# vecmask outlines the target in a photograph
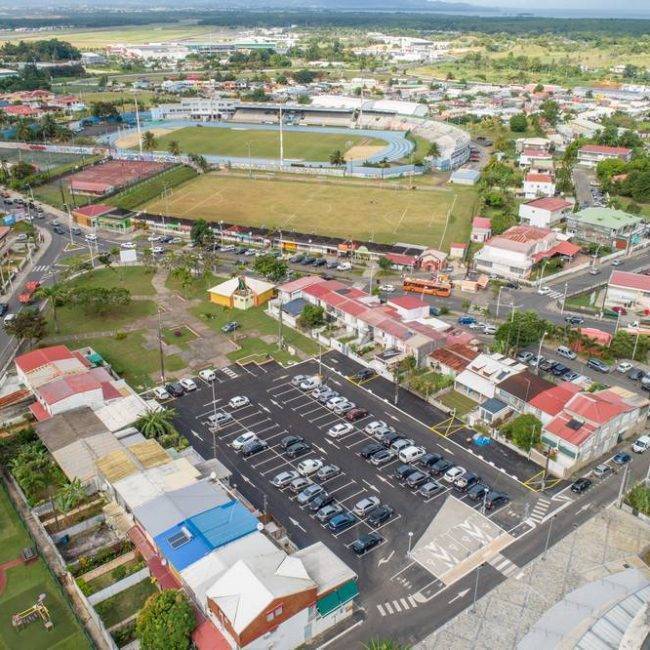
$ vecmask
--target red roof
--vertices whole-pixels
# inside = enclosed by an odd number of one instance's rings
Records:
[[[284,284],[279,287],[280,291],[291,294],[302,290],[311,285],[325,281],[319,276],[310,275],[302,277]]]
[[[552,156],[548,151],[539,149],[531,149],[529,148],[522,151],[521,155],[528,157],[535,158],[551,158]]]
[[[547,210],[553,212],[567,209],[571,207],[571,203],[560,198],[552,197],[544,197],[532,200],[524,204],[535,208]]]
[[[576,384],[569,382],[555,386],[538,394],[529,401],[530,405],[550,415],[555,416],[563,409],[566,404],[576,393],[580,392],[581,388]]]
[[[32,116],[37,114],[39,112],[37,110],[28,106],[22,105],[11,105],[1,108],[4,112],[11,115],[24,116]]]
[[[440,363],[459,372],[465,369],[469,363],[479,355],[479,351],[463,344],[453,344],[446,347],[439,348],[433,351],[430,356]]]
[[[491,221],[489,218],[481,217],[476,217],[473,219],[472,226],[473,229],[482,229],[489,230],[491,227]]]
[[[111,211],[115,209],[114,206],[109,205],[105,204],[91,204],[81,207],[75,209],[74,212],[83,216],[92,217],[96,217]]]
[[[117,398],[121,395],[117,389],[113,386],[111,375],[102,367],[98,367],[83,373],[74,375],[66,376],[56,379],[40,387],[38,391],[42,400],[49,404],[53,404],[68,398],[73,395],[99,390],[102,390],[102,398],[105,400]]]
[[[616,270],[612,272],[610,279],[609,284],[620,287],[639,290],[645,292],[650,292],[650,276],[631,272],[621,271]]]
[[[465,249],[467,248],[467,244],[465,243],[451,243],[450,246],[450,248]]]
[[[29,373],[50,363],[58,361],[76,358],[70,350],[64,345],[57,345],[31,351],[15,358],[15,362],[16,366],[25,373]]]
[[[530,173],[526,175],[525,180],[526,182],[549,183],[553,183],[553,176],[546,174]]]
[[[547,228],[542,228],[531,226],[520,225],[518,226],[513,226],[494,239],[505,239],[520,243],[526,243],[542,239],[549,235],[552,231]]]
[[[36,420],[40,422],[48,419],[51,417],[47,410],[38,402],[35,402],[30,405],[29,409],[36,419]]]
[[[570,257],[573,257],[578,254],[581,250],[579,246],[568,241],[564,241],[558,243],[549,249],[538,253],[533,256],[533,261],[537,262],[543,259],[552,257],[556,255],[562,255]]]
[[[580,334],[588,338],[597,342],[602,345],[609,345],[612,338],[612,334],[601,330],[597,328],[583,327],[579,329]]]
[[[397,296],[389,299],[388,304],[392,305],[408,310],[418,309],[424,307],[428,307],[429,304],[414,296],[406,295],[401,296]]]
[[[627,155],[631,153],[631,149],[626,147],[618,147],[590,144],[581,146],[580,152],[599,153],[617,155]]]
[[[416,262],[417,258],[414,256],[398,253],[389,252],[384,255],[384,257],[394,264],[398,265],[407,266],[414,266]]]

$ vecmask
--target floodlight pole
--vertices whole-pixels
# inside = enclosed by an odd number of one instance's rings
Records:
[[[280,106],[279,116],[280,122],[280,167],[282,171],[284,164],[284,158],[283,135],[283,119],[282,106]]]
[[[163,386],[166,380],[165,375],[164,357],[162,337],[161,314],[160,308],[158,305],[158,333],[159,353],[160,357],[161,379]]]
[[[137,99],[137,94],[134,94],[134,98],[136,113],[136,123],[138,136],[139,148],[139,152],[141,156],[143,153],[143,145],[141,129],[140,121],[138,104]]]

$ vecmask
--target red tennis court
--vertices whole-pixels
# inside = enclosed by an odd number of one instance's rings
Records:
[[[171,166],[165,162],[113,160],[90,167],[72,175],[68,179],[70,189],[75,192],[99,196],[147,178],[164,170]]]

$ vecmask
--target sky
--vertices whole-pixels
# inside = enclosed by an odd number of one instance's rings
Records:
[[[514,8],[533,13],[540,13],[555,9],[571,12],[596,15],[601,13],[614,16],[618,15],[623,16],[631,14],[642,15],[646,14],[650,16],[650,0],[625,0],[625,2],[618,2],[611,0],[546,0],[542,2],[538,0],[466,0],[471,4],[479,6],[490,6]]]

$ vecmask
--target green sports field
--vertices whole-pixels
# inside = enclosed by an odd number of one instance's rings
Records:
[[[407,190],[394,185],[381,186],[378,182],[352,184],[347,182],[279,178],[251,179],[240,176],[209,174],[199,176],[175,188],[170,197],[146,202],[140,209],[149,212],[231,223],[384,243],[405,242],[447,248],[451,242],[468,241],[471,220],[477,209],[478,202],[476,190],[469,187]]]
[[[279,158],[280,142],[279,131],[255,130],[244,127],[231,129],[206,127],[185,127],[156,138],[156,150],[167,150],[170,142],[177,141],[182,152],[209,155],[220,155],[246,158],[250,155],[254,158],[262,158],[275,159]],[[295,159],[313,161],[327,161],[333,151],[340,150],[343,154],[354,146],[367,147],[381,147],[386,145],[384,140],[349,134],[341,134],[298,132],[285,132],[283,136],[284,142],[284,159]]]

